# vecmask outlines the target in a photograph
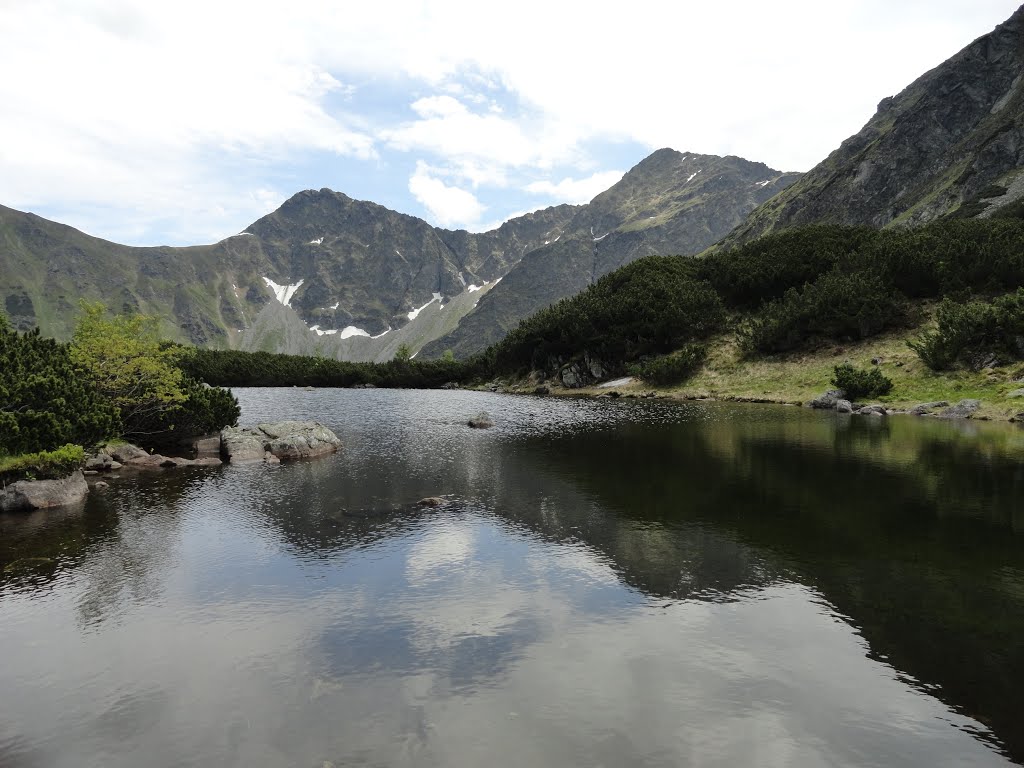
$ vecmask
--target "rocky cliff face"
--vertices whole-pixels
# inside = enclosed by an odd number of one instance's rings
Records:
[[[646,255],[693,255],[707,248],[741,222],[749,212],[799,178],[799,174],[782,173],[761,164],[734,157],[721,157],[660,149],[633,168],[620,181],[577,211],[558,238],[526,255],[452,332],[424,347],[424,356],[439,356],[448,348],[463,357],[498,341],[522,319],[560,299],[578,293],[601,276]]]
[[[755,211],[748,220],[726,239],[724,245],[738,244],[781,228],[812,223],[836,223],[879,227],[926,222],[945,215],[987,215],[1024,197],[1024,180],[1020,173],[1024,160],[1024,6],[991,33],[974,41],[952,58],[922,76],[896,96],[883,99],[867,124],[801,179]]]

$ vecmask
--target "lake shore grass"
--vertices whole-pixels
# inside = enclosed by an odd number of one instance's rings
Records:
[[[1019,362],[978,371],[958,370],[938,373],[929,370],[905,342],[923,331],[923,327],[893,331],[854,343],[824,343],[812,350],[766,357],[744,358],[732,333],[722,334],[710,340],[707,362],[690,380],[678,386],[656,387],[638,379],[614,389],[624,395],[652,392],[678,399],[702,399],[803,404],[832,387],[833,367],[847,362],[858,368],[870,369],[877,366],[893,382],[893,389],[888,395],[870,400],[894,409],[907,409],[919,403],[945,401],[953,404],[967,398],[981,400],[981,406],[974,419],[1009,420],[1024,412],[1024,397],[1009,398],[1008,394],[1024,387],[1024,364]],[[551,394],[594,396],[610,392],[610,388],[597,386],[574,389],[551,385]]]

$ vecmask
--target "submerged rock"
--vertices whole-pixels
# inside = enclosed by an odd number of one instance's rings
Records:
[[[417,506],[428,507],[432,508],[441,506],[445,503],[443,498],[438,497],[427,497],[417,501]]]
[[[20,480],[0,488],[0,512],[30,511],[40,509],[63,506],[81,501],[90,492],[82,471],[75,471],[65,478],[49,480]]]
[[[332,431],[315,421],[283,421],[270,423],[262,423],[252,427],[228,427],[221,431],[221,451],[231,463],[265,460],[268,452],[277,459],[288,459],[311,458],[335,452],[341,446],[341,441]]]

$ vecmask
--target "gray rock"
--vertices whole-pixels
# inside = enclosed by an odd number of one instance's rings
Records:
[[[842,399],[837,399],[835,409],[841,413],[852,413],[853,411],[852,403],[848,400]]]
[[[573,363],[561,369],[559,376],[564,387],[572,389],[586,386],[588,380],[586,375],[578,363]]]
[[[910,409],[909,413],[913,415],[921,416],[929,414],[936,408],[945,408],[950,404],[946,401],[937,401],[933,402],[923,403],[914,406]]]
[[[886,410],[882,405],[867,405],[854,412],[858,415],[864,415],[883,416],[887,415]]]
[[[93,487],[100,490],[108,488],[109,484],[106,482],[101,480],[96,482]]]
[[[76,471],[67,477],[53,480],[21,480],[0,488],[0,512],[26,511],[63,506],[82,501],[89,492],[89,488],[81,471]]]
[[[252,428],[240,427],[227,427],[221,431],[221,451],[230,463],[237,463],[263,460],[264,454],[268,451],[265,447],[266,435]]]
[[[534,390],[534,395],[546,395],[550,393],[550,389],[545,385],[538,385]]]
[[[483,429],[493,427],[494,423],[490,416],[487,412],[481,412],[467,421],[469,427]]]
[[[1015,398],[1024,397],[1024,388],[1020,388],[1007,393],[1006,398]]]
[[[221,445],[220,434],[212,434],[194,438],[189,441],[190,447],[194,455],[198,457],[205,456],[219,456]]]
[[[832,410],[836,408],[837,404],[840,399],[844,398],[845,394],[844,390],[832,389],[813,399],[809,403],[810,408],[819,409]]]
[[[267,452],[279,459],[311,458],[335,452],[342,443],[333,432],[315,421],[282,421],[259,424],[253,427],[230,427],[223,429],[220,436],[222,453],[233,463],[264,460]]]
[[[444,499],[437,497],[426,497],[417,502],[417,506],[428,507],[438,507],[444,504]]]
[[[111,462],[114,460],[108,455],[102,451],[93,456],[88,457],[84,464],[84,469],[91,471],[104,471],[110,468]]]
[[[955,405],[945,409],[938,416],[938,418],[947,419],[962,419],[971,418],[979,408],[981,404],[980,400],[974,399],[964,399]]]
[[[140,447],[127,443],[106,446],[105,452],[114,459],[123,464],[129,464],[131,461],[147,457],[150,455]]]

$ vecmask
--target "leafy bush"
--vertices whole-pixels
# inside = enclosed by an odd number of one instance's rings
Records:
[[[1019,288],[1016,292],[998,297],[990,302],[956,302],[950,299],[943,300],[937,311],[937,326],[935,330],[925,332],[915,340],[907,341],[908,345],[929,368],[936,371],[947,370],[961,363],[976,368],[995,360],[1024,360],[1024,288]]]
[[[634,364],[628,368],[629,374],[636,376],[649,383],[664,386],[671,386],[680,384],[691,378],[703,365],[706,359],[708,350],[705,344],[688,344],[681,349],[671,354],[648,359]]]
[[[725,326],[725,310],[720,298],[709,284],[694,278],[692,262],[678,257],[645,257],[605,276],[576,296],[564,299],[524,320],[488,353],[496,373],[513,373],[531,369],[555,370],[563,362],[588,352],[613,369],[644,355],[665,353],[689,341],[705,338]]]
[[[116,410],[111,404],[103,400],[93,387],[80,375],[73,364],[67,347],[51,339],[40,338],[38,330],[25,334],[0,328],[0,454],[18,454],[52,450],[69,443],[91,447],[116,434],[120,426]]]
[[[813,281],[835,267],[841,257],[854,252],[878,234],[868,227],[848,227],[832,225],[816,225],[797,228],[766,236],[731,251],[713,253],[698,262],[696,276],[707,281],[716,289],[729,307],[755,309],[765,302],[779,298],[789,289]]]
[[[905,303],[899,295],[877,275],[865,272],[845,273],[833,270],[799,290],[792,288],[780,299],[767,304],[740,330],[739,337],[744,352],[776,353],[793,349],[814,338],[827,338],[838,340],[867,338],[902,322],[906,315]]]
[[[68,444],[51,451],[43,451],[12,456],[0,456],[0,483],[8,483],[23,479],[54,479],[64,477],[76,469],[80,468],[85,459],[85,450],[79,445]]]
[[[876,367],[869,370],[857,369],[849,364],[835,366],[831,383],[845,392],[847,398],[851,400],[883,396],[887,394],[892,390],[893,382],[888,378]]]
[[[161,344],[156,318],[134,313],[108,317],[106,307],[101,303],[91,303],[83,301],[81,305],[83,312],[76,326],[70,348],[72,358],[81,373],[99,392],[104,399],[119,410],[125,436],[140,437],[152,432],[153,425],[166,417],[165,413],[184,402],[186,397],[182,389],[184,375],[178,364],[183,352],[179,346]]]

